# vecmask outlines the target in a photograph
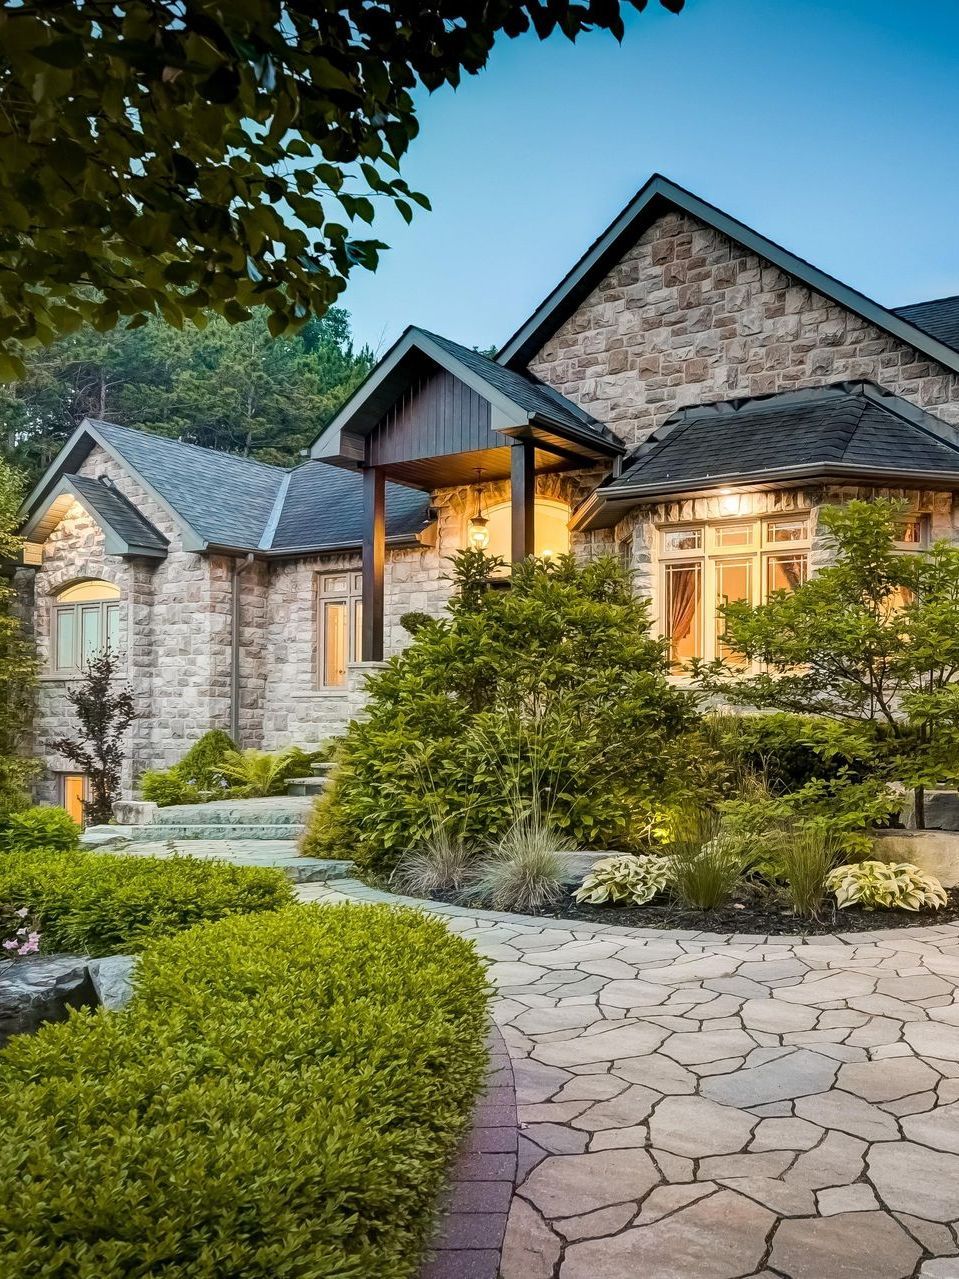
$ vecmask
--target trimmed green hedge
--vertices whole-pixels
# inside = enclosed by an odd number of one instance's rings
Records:
[[[240,867],[185,857],[168,858],[120,857],[104,853],[33,851],[0,856],[0,901],[6,909],[27,906],[40,931],[43,953],[64,951],[98,955],[139,951],[149,940],[227,916],[277,910],[293,901],[293,888],[280,869]]]
[[[0,1218],[0,1272],[28,1279],[347,1279],[411,1279],[416,1275],[437,1192],[485,1075],[486,984],[481,964],[470,945],[419,912],[345,905],[291,908],[271,915],[227,920],[152,944],[140,960],[137,996],[122,1014],[82,1013],[11,1042],[0,1055],[0,1183],[5,1189]]]

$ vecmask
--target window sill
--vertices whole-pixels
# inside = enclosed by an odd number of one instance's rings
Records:
[[[347,687],[342,688],[320,689],[314,689],[293,694],[292,699],[296,701],[329,700],[328,699],[337,700],[347,698],[349,691]]]

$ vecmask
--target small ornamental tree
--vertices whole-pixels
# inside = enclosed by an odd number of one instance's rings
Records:
[[[111,820],[113,803],[119,796],[123,755],[122,739],[135,716],[133,691],[127,686],[117,687],[119,656],[108,648],[88,662],[83,681],[79,688],[70,690],[68,696],[74,707],[81,731],[77,738],[65,737],[49,741],[49,747],[75,764],[89,777],[90,799],[84,805],[85,815],[92,824],[105,824]]]
[[[926,553],[903,553],[895,548],[906,513],[901,504],[879,499],[823,508],[819,518],[835,560],[792,592],[777,592],[758,608],[739,602],[724,606],[725,642],[753,667],[742,671],[719,663],[696,667],[702,686],[737,704],[821,716],[862,733],[885,775],[915,789],[916,826],[924,827],[924,787],[940,780],[959,782],[959,572],[959,547],[939,541]]]
[[[515,792],[535,809],[548,809],[552,828],[569,842],[597,848],[645,846],[661,816],[665,792],[674,783],[673,748],[695,714],[692,698],[669,683],[665,645],[649,635],[648,602],[634,599],[619,563],[607,557],[580,567],[570,555],[550,564],[528,560],[513,568],[510,585],[490,580],[501,561],[467,550],[454,557],[454,593],[447,616],[437,620],[418,613],[404,620],[414,640],[372,680],[365,718],[352,724],[338,752],[339,766],[329,793],[321,800],[307,842],[312,849],[348,848],[364,862],[384,867],[442,827],[475,846],[501,835],[515,815]]]

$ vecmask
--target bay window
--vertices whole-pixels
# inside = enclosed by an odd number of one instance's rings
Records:
[[[678,670],[694,659],[711,660],[718,657],[733,663],[741,659],[723,640],[724,622],[720,608],[730,602],[761,603],[777,590],[793,590],[806,580],[809,571],[810,519],[804,514],[793,517],[778,516],[756,520],[735,520],[664,527],[658,532],[661,567],[661,630],[670,642],[671,665]]]

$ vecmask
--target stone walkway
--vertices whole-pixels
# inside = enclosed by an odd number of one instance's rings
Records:
[[[959,1279],[959,925],[809,939],[722,938],[564,923],[437,906],[452,927],[489,959],[498,994],[493,1011],[512,1058],[520,1120],[519,1163],[501,1264],[501,1279],[893,1279]],[[310,884],[297,890],[303,900],[404,900],[347,881],[331,887]]]

